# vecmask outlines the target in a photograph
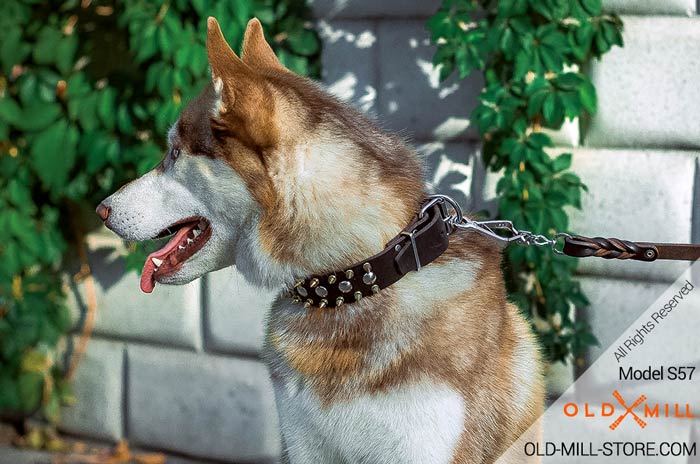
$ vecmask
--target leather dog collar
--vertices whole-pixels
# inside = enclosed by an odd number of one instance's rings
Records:
[[[512,243],[528,246],[550,246],[555,254],[582,258],[592,256],[608,259],[630,259],[650,262],[657,259],[678,260],[700,260],[700,244],[682,244],[635,242],[613,238],[588,237],[558,233],[551,238],[524,230],[517,230],[511,221],[505,220],[475,221],[464,216],[458,204],[446,195],[437,194],[430,196],[413,222],[387,244],[383,251],[342,271],[324,275],[313,276],[305,280],[298,281],[288,295],[295,304],[303,303],[305,307],[338,307],[377,293],[399,280],[409,272],[419,270],[439,257],[449,246],[449,236],[455,229],[472,230],[507,244]],[[564,244],[562,249],[557,248],[561,238]]]
[[[297,282],[288,295],[295,304],[303,303],[304,307],[339,307],[346,303],[354,302],[377,293],[396,282],[409,272],[419,270],[439,257],[448,247],[452,227],[444,204],[436,203],[422,210],[415,219],[403,231],[390,241],[382,251],[367,259],[352,265],[343,270],[324,275],[316,275]]]

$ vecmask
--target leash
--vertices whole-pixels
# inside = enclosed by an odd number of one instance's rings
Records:
[[[457,230],[471,230],[507,244],[514,243],[525,246],[550,247],[555,254],[581,258],[593,256],[609,259],[629,259],[650,262],[658,259],[695,261],[700,257],[700,244],[679,244],[635,242],[614,238],[588,237],[557,232],[552,238],[524,230],[518,230],[509,220],[496,220],[476,221],[464,216],[461,208],[457,202],[446,194],[430,195],[422,206],[415,220],[389,242],[380,253],[341,270],[322,275],[315,275],[296,282],[293,288],[287,290],[287,295],[294,304],[302,304],[307,308],[339,307],[344,304],[359,301],[363,298],[374,295],[401,279],[407,273],[419,270],[439,257],[449,247],[449,236]]]
[[[640,242],[634,242],[617,238],[589,237],[564,233],[556,233],[551,238],[530,232],[517,230],[511,221],[503,220],[474,221],[463,216],[462,211],[456,201],[445,195],[431,195],[421,211],[421,213],[434,204],[448,204],[454,212],[443,217],[454,228],[466,230],[473,230],[506,243],[516,243],[527,246],[550,246],[555,254],[581,258],[594,256],[606,259],[635,260],[650,262],[660,259],[669,260],[681,260],[694,261],[700,258],[700,244],[683,244]],[[508,236],[498,235],[497,230],[504,231]]]

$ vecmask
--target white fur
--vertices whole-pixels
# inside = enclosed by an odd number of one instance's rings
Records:
[[[212,232],[211,239],[174,274],[162,279],[160,283],[182,284],[193,280],[211,271],[233,265],[235,261],[236,246],[242,234],[254,226],[259,208],[241,178],[222,160],[180,153],[179,158],[162,170],[155,169],[123,187],[105,200],[104,204],[112,209],[106,223],[113,231],[126,240],[145,240],[153,237],[173,223],[191,216],[204,216],[210,221]]]
[[[460,436],[466,413],[466,407],[460,394],[448,386],[425,381],[395,388],[387,392],[360,396],[350,402],[333,404],[329,407],[322,406],[313,391],[302,386],[295,385],[291,387],[279,380],[274,383],[283,434],[291,462],[297,464],[369,463],[376,464],[449,464]],[[289,379],[292,384],[301,381]]]

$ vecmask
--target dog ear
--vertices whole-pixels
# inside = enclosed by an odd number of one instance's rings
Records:
[[[243,42],[242,51],[242,59],[245,63],[254,68],[265,68],[281,70],[286,70],[277,57],[265,38],[261,23],[257,18],[253,18],[248,22]]]
[[[213,17],[209,17],[207,23],[208,27],[206,48],[214,82],[218,79],[224,79],[239,74],[248,74],[251,70],[234,52],[226,41],[221,30],[217,20]]]
[[[273,119],[274,103],[270,90],[256,72],[235,54],[225,39],[215,18],[208,17],[207,52],[212,73],[213,87],[217,99],[211,121],[212,130],[217,137],[233,136],[250,146],[259,147],[269,147],[275,143],[277,132]]]

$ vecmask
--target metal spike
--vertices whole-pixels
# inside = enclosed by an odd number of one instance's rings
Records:
[[[324,308],[328,305],[328,300],[324,299],[322,299],[319,303],[319,308],[323,309]]]
[[[333,284],[337,281],[337,278],[335,274],[328,276],[328,283],[332,285]]]
[[[295,282],[294,286],[295,288],[300,286],[304,284],[304,280],[299,280]]]
[[[338,297],[336,300],[336,307],[339,307],[343,305],[344,303],[344,298],[342,297]]]
[[[371,272],[372,268],[371,264],[368,262],[363,264],[363,270],[366,272]]]
[[[297,297],[293,297],[292,300],[292,304],[300,304],[301,302],[301,298]]]
[[[314,278],[310,280],[309,286],[310,288],[314,288],[319,285],[320,282],[318,278]]]
[[[351,269],[345,271],[345,275],[347,279],[352,279],[354,276],[354,271]]]
[[[362,293],[360,291],[356,291],[354,294],[355,301],[358,301],[362,299]]]
[[[313,302],[311,299],[309,299],[305,301],[303,306],[308,309],[309,308],[312,306]]]
[[[379,293],[380,289],[378,285],[374,284],[371,288],[372,293],[375,294]]]

